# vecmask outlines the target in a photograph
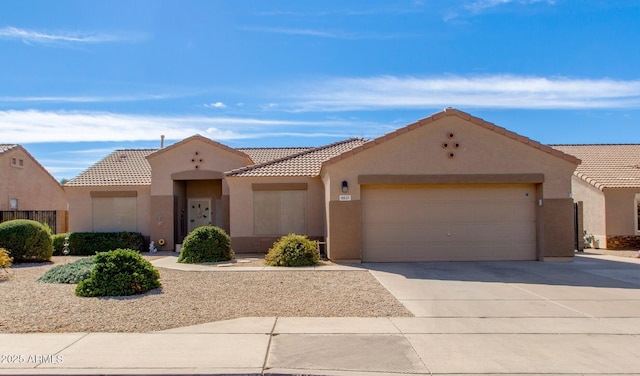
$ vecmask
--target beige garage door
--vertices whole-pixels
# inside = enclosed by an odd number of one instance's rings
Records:
[[[436,185],[402,186],[362,186],[362,200],[363,262],[446,261],[513,260],[536,260],[535,185]]]

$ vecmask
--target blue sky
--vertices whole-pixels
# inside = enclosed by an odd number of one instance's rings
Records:
[[[0,143],[22,143],[57,179],[73,177],[115,149],[158,147],[161,134],[171,143],[197,133],[233,147],[278,146],[317,146],[350,137],[376,137],[451,106],[544,143],[640,143],[640,0],[520,0],[214,1],[37,1],[0,1]]]

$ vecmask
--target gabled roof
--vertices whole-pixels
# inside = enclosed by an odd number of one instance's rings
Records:
[[[151,185],[151,168],[146,158],[160,149],[124,149],[122,150],[116,150],[77,176],[63,185],[72,187],[83,186],[120,186]]]
[[[415,129],[423,126],[427,126],[435,121],[448,116],[455,116],[473,123],[477,125],[524,144],[576,164],[580,164],[580,160],[573,156],[565,153],[516,133],[459,110],[452,108],[446,108],[444,110],[411,124],[365,143],[364,144],[349,151],[336,156],[326,161],[323,165],[332,164],[391,139]]]
[[[18,146],[17,144],[0,144],[0,154],[2,154]]]
[[[286,147],[282,148],[238,148],[237,150],[249,155],[254,162],[254,164],[261,164],[270,161],[283,158],[306,151],[312,149],[311,147]]]
[[[13,150],[21,150],[41,169],[50,177],[52,181],[53,181],[62,189],[60,184],[50,172],[32,155],[21,145],[17,144],[0,144],[0,155]]]
[[[249,166],[231,171],[226,174],[227,176],[242,177],[260,177],[283,176],[318,176],[322,165],[326,161],[336,156],[358,147],[367,141],[360,138],[353,138],[319,147],[306,150],[296,154],[253,166]]]
[[[582,160],[582,164],[578,166],[574,174],[576,176],[595,187],[601,190],[605,188],[640,188],[640,144],[584,144],[582,145],[552,145],[552,147],[565,153],[573,155]]]
[[[218,148],[240,156],[246,158],[248,162],[252,162],[247,154],[232,148],[203,136],[196,134],[196,135],[189,137],[162,149],[156,149],[156,151],[147,156],[151,158],[157,155],[165,153],[173,149],[190,142],[194,140],[198,140]]]
[[[101,186],[134,186],[151,184],[151,167],[147,159],[148,156],[161,151],[161,149],[121,149],[111,153],[65,184],[65,186],[72,187]],[[262,164],[275,159],[280,160],[313,149],[309,147],[289,147],[285,148],[250,148],[238,149],[238,151],[245,154],[254,161],[258,161]]]

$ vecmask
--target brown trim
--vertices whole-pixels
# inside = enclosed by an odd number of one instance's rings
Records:
[[[172,180],[220,180],[224,178],[224,174],[218,171],[204,170],[189,170],[173,173],[171,175]]]
[[[137,197],[138,193],[137,191],[91,191],[90,193],[90,197],[95,198],[101,198],[122,197]]]
[[[358,175],[358,183],[361,184],[487,184],[522,183],[539,184],[544,182],[544,174],[535,173],[533,174],[460,174],[438,175]]]
[[[291,190],[308,190],[308,183],[252,183],[252,191],[270,191]]]

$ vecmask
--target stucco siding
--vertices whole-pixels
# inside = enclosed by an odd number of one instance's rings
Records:
[[[548,198],[568,198],[571,191],[570,177],[576,166],[573,163],[536,149],[517,140],[506,137],[457,117],[449,116],[392,138],[361,152],[325,167],[327,173],[331,175],[331,200],[337,200],[341,192],[341,181],[347,179],[353,199],[359,199],[360,191],[357,183],[359,175],[368,174],[518,174],[544,174],[543,197]]]
[[[589,235],[593,235],[595,239],[593,246],[598,248],[605,247],[606,241],[606,229],[605,214],[606,210],[605,193],[579,178],[573,175],[572,180],[572,186],[573,200],[576,202],[581,201],[583,204],[583,228]]]
[[[173,195],[173,183],[172,174],[189,171],[199,172],[203,175],[202,179],[211,178],[206,176],[207,172],[217,172],[221,174],[215,178],[221,179],[223,172],[243,167],[249,162],[248,157],[244,157],[240,154],[223,149],[203,140],[197,139],[191,139],[170,149],[160,151],[150,155],[147,159],[152,169],[152,195]],[[188,180],[198,177],[195,175]]]
[[[62,186],[27,152],[21,146],[17,146],[12,149],[0,155],[0,211],[12,210],[11,201],[17,200],[17,211],[56,211],[55,230],[59,233],[64,233],[67,229],[68,200]]]
[[[305,234],[311,237],[317,237],[324,238],[325,234],[324,228],[324,188],[320,178],[302,177],[270,177],[260,178],[238,177],[226,177],[231,193],[229,197],[230,225],[230,235],[232,239],[237,238],[260,238],[266,236],[254,233],[253,205],[254,201],[254,184],[265,185],[274,184],[274,187],[286,187],[288,183],[292,186],[301,183],[306,184],[306,226],[307,230]]]
[[[131,192],[135,192],[136,208],[136,231],[141,233],[145,236],[150,236],[150,186],[114,186],[112,187],[64,187],[65,191],[69,200],[69,232],[93,232],[93,210],[92,191],[94,196],[116,196],[121,192],[126,192],[127,196]]]
[[[529,192],[531,198],[535,199],[536,207],[549,205],[535,210],[534,248],[525,258],[563,257],[573,255],[573,226],[571,200],[571,176],[577,164],[570,159],[534,146],[524,138],[499,129],[495,130],[489,129],[457,116],[443,116],[424,125],[414,125],[403,128],[389,137],[382,137],[364,145],[362,150],[325,165],[321,173],[328,192],[327,198],[329,207],[341,200],[343,180],[347,182],[349,199],[362,202],[362,189],[373,184],[441,184],[445,188],[454,184],[480,185],[485,184],[535,184],[535,192]],[[339,245],[332,233],[337,230],[330,226],[328,230],[328,252],[332,255],[332,247]],[[487,259],[507,259],[497,251],[495,255],[482,255]],[[327,223],[334,224],[333,211],[328,211]],[[358,220],[359,216],[353,214],[351,219],[342,218],[341,222]]]
[[[19,146],[0,155],[0,210],[10,210],[10,198],[18,199],[18,210],[61,210],[66,211],[68,208],[66,195],[61,185],[38,163]],[[16,166],[11,163],[12,157],[16,159]]]
[[[610,236],[639,235],[635,227],[636,223],[637,209],[635,202],[636,195],[640,193],[640,188],[604,188],[604,195],[606,202],[606,235]]]

